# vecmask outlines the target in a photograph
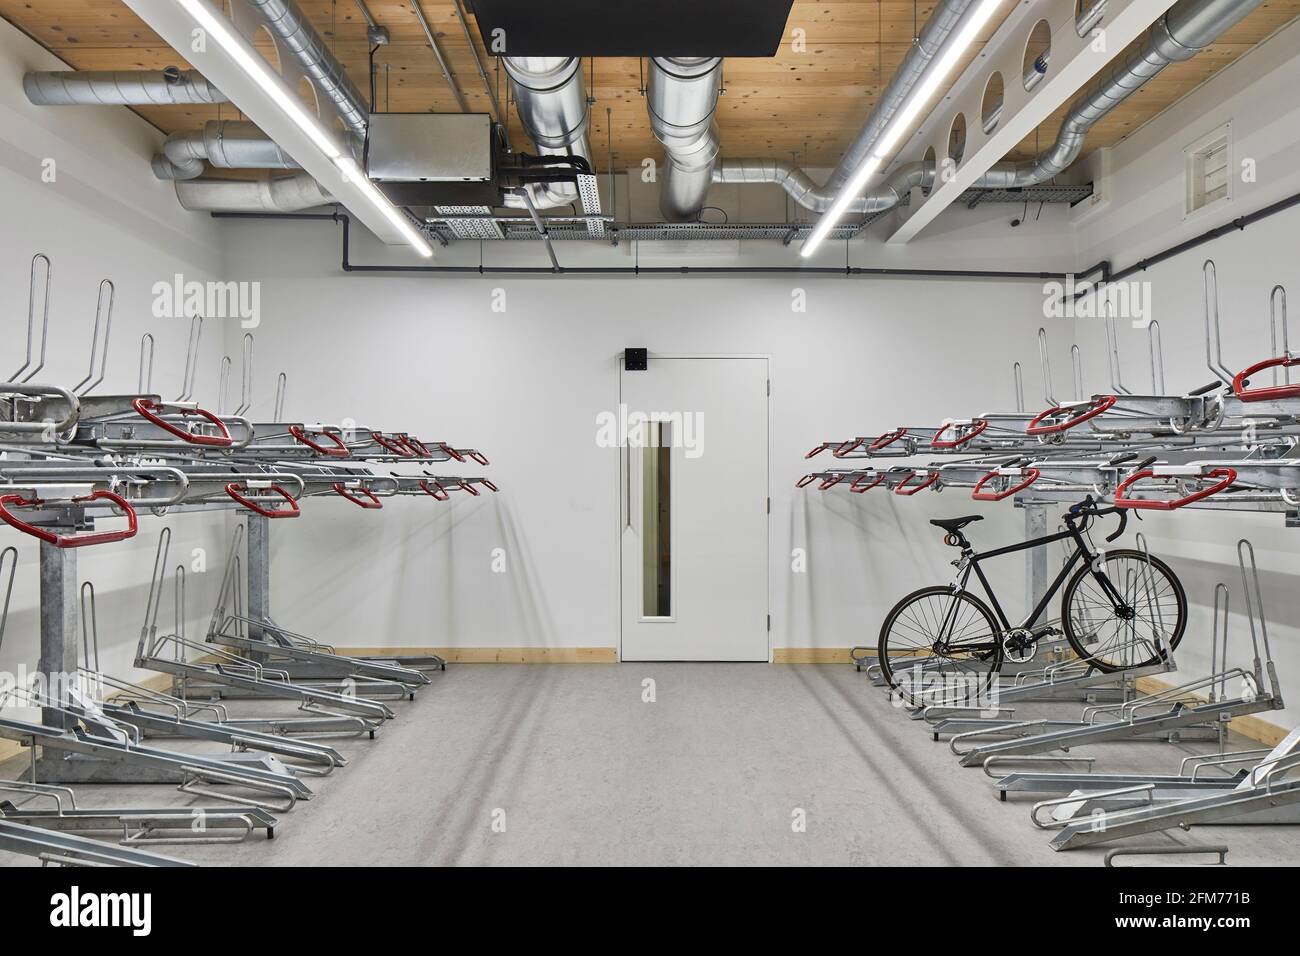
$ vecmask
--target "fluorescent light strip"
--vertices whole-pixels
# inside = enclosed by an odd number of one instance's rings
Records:
[[[339,171],[397,230],[402,236],[421,256],[432,257],[433,250],[404,213],[397,208],[374,186],[349,154],[341,148],[327,129],[288,88],[283,79],[234,31],[226,18],[212,10],[205,0],[176,0],[223,50],[276,104],[325,156],[334,162]]]
[[[1003,0],[984,0],[962,26],[911,93],[906,103],[892,118],[873,145],[870,153],[842,189],[830,208],[821,218],[801,249],[801,255],[806,258],[812,255],[862,192],[867,182],[887,160],[893,148],[908,130],[944,80],[1001,4]]]
[[[310,137],[315,145],[331,159],[338,158],[342,151],[316,117],[310,114],[299,100],[288,90],[281,77],[274,73],[255,51],[251,50],[245,40],[235,33],[224,16],[216,13],[202,0],[177,0],[180,4],[221,47],[258,85],[304,133]]]
[[[343,156],[336,159],[335,163],[344,177],[355,185],[378,210],[402,235],[413,248],[426,258],[433,256],[433,250],[404,213],[390,202],[374,185],[350,156]]]

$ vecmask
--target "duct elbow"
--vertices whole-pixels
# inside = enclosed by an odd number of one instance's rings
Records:
[[[151,168],[157,179],[165,181],[190,180],[200,177],[206,169],[202,160],[193,159],[180,162],[176,162],[164,154],[155,154],[151,160]]]

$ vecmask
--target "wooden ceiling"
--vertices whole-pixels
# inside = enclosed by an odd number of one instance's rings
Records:
[[[909,47],[917,23],[924,24],[934,6],[932,0],[795,0],[787,31],[806,30],[806,51],[797,53],[787,41],[773,59],[728,59],[718,117],[725,156],[788,159],[813,167],[834,167]],[[0,14],[78,70],[159,68],[184,62],[119,0],[0,0]],[[1171,65],[1092,129],[1087,150],[1114,144],[1300,14],[1300,0],[1269,0],[1210,48],[1188,62]],[[438,67],[409,0],[369,0],[369,11],[391,32],[392,42],[377,51],[377,109],[397,111],[455,111],[458,107]],[[637,59],[598,58],[583,65],[592,97],[591,137],[598,169],[605,169],[610,134],[617,168],[662,154],[648,127]],[[366,24],[354,0],[298,0],[362,91],[368,88]],[[451,0],[422,0],[422,6],[471,111],[492,110]],[[233,106],[217,108],[182,106],[137,108],[141,115],[165,132],[194,128],[209,119],[238,116]],[[1063,109],[1023,142],[1010,158],[1024,158],[1053,142]],[[473,17],[474,41],[504,104],[506,81],[498,77],[494,59],[485,54]],[[516,144],[527,142],[511,109],[511,135]]]

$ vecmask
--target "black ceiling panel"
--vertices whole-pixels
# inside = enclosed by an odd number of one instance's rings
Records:
[[[483,37],[491,53],[510,56],[690,56],[763,57],[773,56],[780,45],[793,0],[475,0],[473,7]]]

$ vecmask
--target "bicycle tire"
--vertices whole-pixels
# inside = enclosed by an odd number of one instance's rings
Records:
[[[1070,645],[1078,656],[1106,672],[1159,664],[1166,655],[1154,639],[1158,626],[1160,641],[1170,650],[1176,649],[1185,631],[1187,622],[1187,599],[1182,583],[1166,562],[1134,549],[1116,549],[1104,552],[1108,579],[1123,594],[1127,590],[1137,598],[1133,602],[1140,620],[1143,606],[1157,624],[1146,627],[1150,634],[1142,634],[1135,623],[1127,641],[1109,645],[1096,639],[1096,630],[1081,628],[1079,622],[1086,619],[1087,608],[1080,591],[1086,581],[1091,580],[1092,568],[1086,565],[1078,569],[1067,584],[1063,593],[1061,609],[1063,630]],[[1123,568],[1125,562],[1132,562],[1133,582],[1148,580],[1148,573],[1168,583],[1168,598],[1164,595],[1158,584],[1144,588],[1140,598],[1134,585],[1113,579],[1111,572]],[[1166,627],[1163,618],[1166,608],[1177,614],[1172,627]],[[1120,639],[1124,624],[1115,623],[1115,639]],[[1122,621],[1117,614],[1099,624]],[[1094,608],[1102,607],[1101,603],[1094,601]]]
[[[882,624],[877,646],[877,659],[884,678],[890,687],[911,703],[919,703],[918,695],[902,679],[906,675],[890,662],[904,659],[919,662],[922,658],[948,660],[954,665],[947,673],[957,671],[966,674],[982,673],[975,685],[956,689],[965,690],[964,699],[978,698],[984,695],[1000,670],[1004,657],[1001,630],[992,612],[984,602],[968,591],[957,591],[951,586],[931,586],[913,591],[900,600],[890,611]],[[929,598],[955,599],[964,603],[987,624],[987,631],[990,637],[990,647],[986,648],[988,658],[978,659],[976,655],[966,656],[907,654],[908,650],[920,650],[915,640],[909,645],[897,627],[910,607],[916,609]],[[923,612],[920,617],[936,622],[942,616]],[[942,662],[935,667],[941,677],[946,676]],[[897,633],[899,638],[891,643],[890,636]]]

